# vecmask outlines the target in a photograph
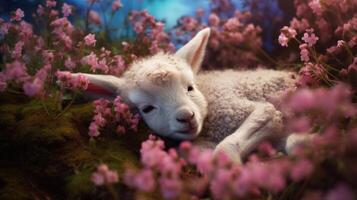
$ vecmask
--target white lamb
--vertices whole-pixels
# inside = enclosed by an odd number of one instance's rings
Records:
[[[295,80],[293,72],[278,71],[263,69],[259,69],[251,71],[236,71],[232,70],[199,72],[210,33],[210,29],[206,28],[198,33],[192,40],[180,49],[173,55],[160,53],[132,64],[122,77],[105,75],[81,74],[88,77],[90,82],[98,88],[94,91],[90,89],[86,91],[97,96],[113,98],[119,94],[129,106],[137,108],[147,125],[157,134],[169,138],[183,140],[190,140],[204,148],[215,148],[215,152],[224,151],[233,161],[240,162],[263,140],[269,139],[277,144],[285,142],[287,137],[282,128],[282,116],[267,99],[280,94],[286,89],[294,87]],[[295,143],[302,139],[295,136],[288,140],[287,147],[289,151]]]

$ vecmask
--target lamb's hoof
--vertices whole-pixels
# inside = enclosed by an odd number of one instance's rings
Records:
[[[297,133],[289,135],[286,141],[285,148],[285,150],[288,155],[291,155],[294,151],[296,148],[301,147],[307,145],[309,145],[313,139],[316,135],[317,134],[300,133]]]
[[[214,150],[213,154],[215,158],[216,157],[223,153],[224,154],[234,163],[236,163],[241,164],[242,162],[240,155],[238,146],[237,145],[232,143],[228,143],[223,141],[224,142],[219,143]]]

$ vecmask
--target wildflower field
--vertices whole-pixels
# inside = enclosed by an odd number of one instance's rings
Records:
[[[167,28],[164,21],[157,20],[147,10],[132,10],[126,18],[128,35],[121,37],[113,37],[112,32],[116,31],[111,21],[127,5],[119,0],[86,0],[87,8],[83,17],[75,15],[76,7],[65,1],[45,0],[39,3],[35,12],[27,13],[20,7],[12,11],[9,18],[0,18],[0,199],[215,199],[259,199],[354,200],[357,196],[357,0],[243,0],[244,9],[237,10],[230,0],[209,0],[209,10],[199,9],[191,16],[182,16],[174,27]],[[314,135],[310,143],[305,143],[288,155],[278,150],[270,143],[264,141],[243,164],[233,163],[224,153],[214,156],[211,150],[202,150],[188,141],[178,142],[158,137],[145,124],[138,113],[127,105],[119,95],[112,101],[105,99],[88,100],[84,94],[87,89],[94,87],[85,76],[71,76],[79,72],[120,76],[137,60],[161,52],[171,53],[191,39],[196,33],[207,27],[212,28],[202,69],[207,70],[223,70],[228,69],[243,70],[261,68],[293,71],[297,73],[296,91],[285,91],[282,99],[272,99],[273,104],[284,114],[284,128],[290,132]],[[282,18],[272,15],[271,5],[278,5],[289,14]],[[274,48],[270,49],[266,46],[268,39]],[[96,7],[102,8],[103,15]]]

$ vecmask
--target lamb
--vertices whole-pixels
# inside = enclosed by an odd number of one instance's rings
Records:
[[[167,54],[161,53],[133,63],[121,77],[106,75],[81,74],[89,78],[90,85],[95,86],[96,90],[89,88],[86,93],[96,97],[115,98],[118,94],[130,107],[138,109],[146,124],[156,133],[161,136],[177,140],[190,140],[203,148],[213,148],[215,153],[224,151],[234,162],[240,162],[255,149],[262,140],[269,140],[279,144],[285,144],[288,151],[298,142],[304,140],[295,136],[290,139],[286,140],[287,136],[283,128],[282,115],[267,99],[277,96],[287,89],[295,89],[295,76],[292,72],[263,69],[240,71],[232,70],[199,72],[204,56],[205,50],[211,29],[207,28],[198,33],[194,38],[174,54]]]

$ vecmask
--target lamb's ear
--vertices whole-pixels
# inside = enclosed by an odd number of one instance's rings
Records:
[[[99,75],[95,74],[77,73],[72,73],[73,78],[79,75],[81,75],[87,77],[89,81],[89,84],[85,92],[86,95],[92,98],[103,98],[112,99],[117,98],[115,97],[124,93],[125,87],[125,80],[122,79],[111,75]]]
[[[210,34],[210,28],[206,28],[197,33],[195,37],[180,49],[175,53],[175,56],[182,58],[188,62],[191,66],[194,72],[197,73],[199,70],[201,66],[205,53],[205,51]]]

